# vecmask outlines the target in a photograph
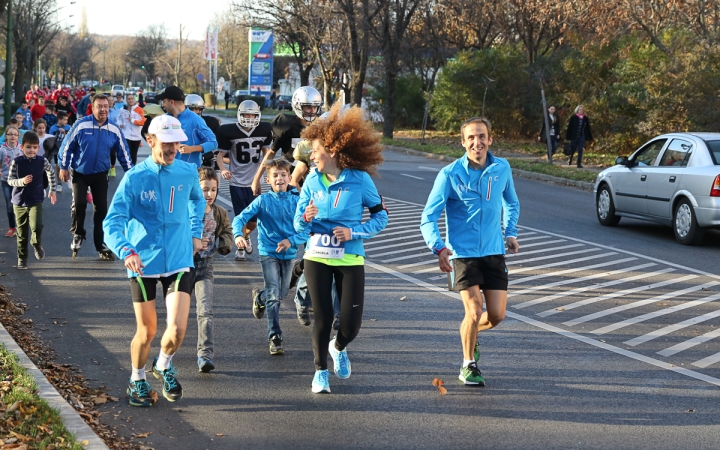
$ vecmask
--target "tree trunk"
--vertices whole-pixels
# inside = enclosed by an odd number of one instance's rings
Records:
[[[396,90],[397,74],[393,69],[386,67],[385,81],[386,93],[383,105],[383,114],[384,118],[383,131],[383,136],[392,139],[394,131],[395,109],[396,99],[395,101]],[[392,64],[389,61],[388,64]]]

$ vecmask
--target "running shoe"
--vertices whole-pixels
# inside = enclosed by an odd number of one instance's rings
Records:
[[[154,401],[152,397],[153,390],[147,381],[143,379],[135,381],[130,380],[127,390],[127,394],[129,398],[129,403],[131,406],[142,407],[149,407],[153,405]]]
[[[253,253],[253,248],[251,240],[249,236],[247,237],[245,237],[246,244],[245,249],[245,253],[249,254],[248,255]]]
[[[62,183],[59,183],[56,187],[56,193],[58,193],[62,192],[63,188],[62,190]]]
[[[109,176],[112,177],[116,177],[116,169],[115,167],[111,167],[109,171]]]
[[[93,202],[93,197],[91,192],[89,192],[86,194],[86,198],[87,204],[92,204]]]
[[[282,340],[281,336],[276,334],[271,337],[270,342],[270,354],[273,355],[283,355],[284,351],[282,347]]]
[[[476,342],[474,352],[474,359],[476,363],[479,362],[480,354],[480,349],[479,342],[477,339]]]
[[[340,327],[340,316],[335,314],[332,326],[333,330],[337,331]]]
[[[481,373],[476,364],[477,363],[471,363],[466,367],[462,368],[458,379],[466,385],[485,386],[485,381],[481,374]]]
[[[311,323],[309,312],[307,307],[299,306],[296,305],[297,317],[300,323],[304,326],[309,326]]]
[[[152,367],[152,372],[156,379],[163,379],[163,395],[169,402],[174,402],[182,398],[183,394],[182,387],[176,378],[177,372],[171,361],[170,367],[165,370],[160,370],[156,365],[159,357],[155,357]]]
[[[328,370],[316,370],[311,386],[312,392],[317,394],[322,393],[330,393],[329,376],[330,374]]]
[[[197,363],[199,371],[199,372],[206,373],[208,373],[215,369],[215,366],[213,362],[209,357],[202,356],[197,358]]]
[[[235,255],[235,260],[238,261],[244,261],[246,260],[245,251],[240,249],[237,249]]]
[[[18,259],[17,268],[17,269],[21,270],[25,270],[28,268],[26,259]]]
[[[36,259],[40,260],[44,259],[45,255],[45,251],[41,245],[33,245],[34,253]]]
[[[9,228],[5,235],[5,237],[6,237],[10,238],[15,236],[17,231],[16,228]]]
[[[255,318],[260,319],[264,316],[265,310],[265,306],[261,302],[261,295],[263,291],[258,288],[253,288],[252,293],[253,304],[252,311]]]
[[[99,251],[99,256],[101,260],[108,261],[114,261],[115,257],[113,253],[107,246],[103,244],[103,246]]]
[[[329,344],[329,352],[334,362],[334,371],[338,378],[345,379],[349,378],[351,374],[351,365],[347,353],[347,348],[342,351],[337,350],[335,346],[336,338],[333,338]]]

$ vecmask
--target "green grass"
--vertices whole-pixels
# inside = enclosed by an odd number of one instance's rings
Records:
[[[572,167],[564,168],[567,166],[557,166],[549,164],[545,162],[541,162],[526,160],[515,158],[507,158],[512,168],[549,175],[576,181],[595,182],[598,173],[593,172],[573,169]]]
[[[46,448],[52,444],[59,448],[67,448],[75,450],[82,450],[82,445],[67,431],[57,410],[52,408],[37,395],[38,389],[33,377],[18,363],[17,356],[0,344],[0,376],[2,380],[0,386],[0,400],[4,409],[0,426],[0,433],[3,440],[14,438],[18,439],[19,444],[22,440],[17,434],[29,439],[25,442],[32,448]],[[22,412],[19,407],[16,412],[7,412],[17,401],[21,402]]]

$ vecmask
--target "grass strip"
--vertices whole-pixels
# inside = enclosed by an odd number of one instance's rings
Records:
[[[38,389],[34,379],[19,363],[16,355],[8,350],[0,343],[0,412],[0,439],[2,448],[13,448],[9,446],[45,449],[62,449],[83,450],[82,446],[65,427],[58,411],[48,405],[46,401],[38,397]]]

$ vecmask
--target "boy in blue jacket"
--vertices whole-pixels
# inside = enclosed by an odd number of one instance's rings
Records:
[[[281,300],[287,295],[298,246],[306,242],[309,236],[309,232],[296,232],[293,225],[293,218],[299,198],[298,191],[289,185],[291,164],[285,160],[279,159],[266,162],[267,180],[273,190],[258,197],[233,220],[232,226],[236,244],[239,249],[244,249],[247,244],[242,232],[243,227],[253,217],[257,216],[259,233],[258,238],[260,257],[264,280],[264,290],[253,289],[253,315],[260,320],[267,310],[268,334],[271,355],[281,355],[285,352],[282,347],[282,333],[279,322],[279,309]]]
[[[152,372],[155,377],[163,380],[163,396],[172,403],[183,396],[182,388],[176,378],[177,372],[171,361],[183,341],[190,309],[190,295],[193,285],[191,270],[193,266],[193,256],[202,249],[203,216],[206,205],[195,165],[175,160],[181,142],[187,139],[178,120],[166,115],[154,119],[149,128],[146,138],[151,148],[151,156],[127,173],[121,180],[103,224],[105,243],[122,260],[127,268],[137,326],[137,330],[131,345],[132,373],[127,392],[131,406],[148,407],[155,403],[157,395],[146,381],[145,366],[157,326],[156,301],[156,283],[160,281],[167,308],[167,328],[162,338],[160,355],[153,361]]]

